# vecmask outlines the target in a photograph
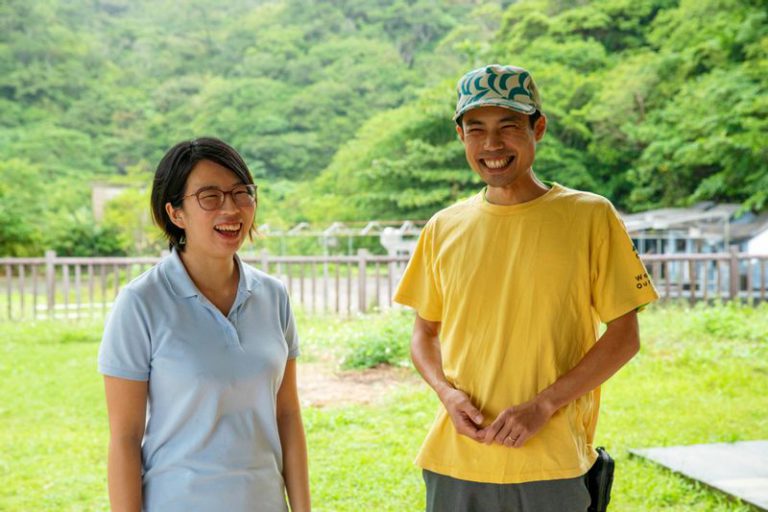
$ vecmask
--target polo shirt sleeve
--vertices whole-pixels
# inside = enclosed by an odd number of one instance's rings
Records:
[[[606,201],[597,217],[596,238],[593,243],[596,247],[591,256],[591,291],[592,303],[602,322],[607,323],[631,311],[646,305],[658,299],[658,295],[623,223],[613,206]]]
[[[118,295],[112,310],[106,323],[98,356],[98,368],[100,373],[109,376],[139,381],[148,381],[150,372],[151,344],[151,339],[145,306],[138,295],[128,288],[124,288]]]
[[[287,290],[284,284],[282,286],[282,304],[281,319],[284,337],[288,347],[288,358],[291,359],[298,357],[300,352],[299,349],[299,340],[294,318],[290,302],[290,298]]]
[[[442,320],[443,302],[435,268],[435,245],[434,233],[435,227],[434,218],[426,224],[419,237],[417,244],[396,291],[394,301],[413,308],[422,319],[437,322]]]

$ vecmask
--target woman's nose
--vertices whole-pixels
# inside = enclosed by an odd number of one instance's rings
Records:
[[[236,205],[232,191],[224,193],[223,201],[219,209],[227,211],[234,211],[238,210],[238,206]]]

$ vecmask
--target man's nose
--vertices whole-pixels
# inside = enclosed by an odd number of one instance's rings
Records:
[[[497,150],[503,148],[503,143],[500,135],[498,132],[488,130],[484,143],[484,149],[489,150]]]

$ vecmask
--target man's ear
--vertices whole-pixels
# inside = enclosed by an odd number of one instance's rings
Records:
[[[542,113],[540,117],[537,120],[534,126],[534,135],[536,142],[540,142],[546,132],[547,120],[546,116]]]
[[[461,125],[457,123],[456,126],[457,135],[462,142],[464,142],[464,134],[463,129]]]
[[[174,208],[169,201],[165,205],[165,209],[168,216],[171,222],[176,226],[182,229],[185,229],[185,223],[183,215],[183,210],[180,208]]]

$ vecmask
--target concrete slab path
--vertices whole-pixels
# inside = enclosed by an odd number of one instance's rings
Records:
[[[694,479],[768,512],[768,440],[724,443],[629,450],[631,454],[651,460],[689,478]]]

